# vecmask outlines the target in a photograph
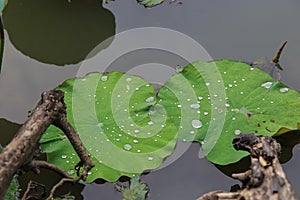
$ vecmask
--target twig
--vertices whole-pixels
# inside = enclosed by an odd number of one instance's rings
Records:
[[[46,199],[47,200],[51,200],[53,198],[56,191],[56,190],[66,182],[76,183],[77,182],[83,178],[80,176],[76,177],[78,178],[64,178],[59,181],[56,185],[52,187],[50,194]]]
[[[45,161],[39,160],[33,160],[30,164],[30,168],[33,169],[37,169],[33,171],[37,171],[35,172],[39,173],[39,168],[43,168],[48,169],[54,171],[62,176],[66,178],[71,178],[66,172],[54,165]]]
[[[27,185],[26,191],[25,192],[21,200],[26,200],[32,198],[29,196],[29,192],[30,194],[31,190],[36,189],[39,185],[42,189],[43,187],[43,193],[38,197],[36,198],[41,198],[41,196],[43,196],[45,194],[46,190],[45,191],[45,186],[34,181],[30,180]]]

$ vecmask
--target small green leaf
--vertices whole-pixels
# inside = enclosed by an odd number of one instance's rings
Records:
[[[146,184],[140,182],[140,178],[137,176],[130,180],[130,185],[129,187],[119,186],[121,185],[116,185],[117,190],[123,193],[123,200],[145,200],[148,192],[149,192],[149,190]]]
[[[13,179],[12,179],[8,189],[7,189],[6,193],[4,197],[4,200],[18,200],[20,195],[19,192],[19,182],[18,184],[17,176],[14,176]]]
[[[144,5],[146,7],[152,7],[160,4],[164,1],[162,0],[137,0],[139,4],[140,3],[142,5]]]
[[[119,177],[124,176],[132,177],[141,173],[146,170],[154,169],[160,166],[164,158],[172,153],[174,147],[177,139],[177,130],[173,123],[165,117],[164,110],[159,104],[154,105],[156,101],[154,94],[154,88],[144,80],[138,77],[125,74],[119,72],[103,73],[93,73],[81,78],[67,80],[61,85],[57,89],[65,91],[65,100],[67,107],[67,116],[69,121],[76,130],[85,146],[89,152],[95,165],[90,174],[87,181],[91,182],[97,178],[101,178],[111,182],[117,181]],[[41,140],[42,147],[43,151],[47,153],[48,162],[52,163],[63,169],[70,175],[75,176],[74,166],[80,161],[66,136],[58,128],[51,126],[46,131]]]
[[[177,74],[170,78],[162,89],[158,92],[158,99],[167,111],[167,113],[173,113],[170,117],[179,129],[179,139],[185,141],[196,141],[201,143],[204,153],[211,162],[222,165],[236,162],[248,154],[247,152],[237,151],[233,148],[231,143],[233,138],[237,135],[244,132],[249,132],[257,134],[270,136],[282,134],[292,130],[298,129],[297,123],[300,122],[300,101],[298,92],[291,89],[279,82],[275,82],[269,75],[258,69],[250,66],[246,64],[230,60],[222,60],[213,62],[204,62],[200,61],[192,63],[185,67],[181,73]]]
[[[16,174],[11,181],[11,182],[8,188],[4,197],[4,200],[14,200],[12,199],[18,200],[19,196],[19,185]],[[2,152],[4,148],[3,148],[0,143],[0,153]]]

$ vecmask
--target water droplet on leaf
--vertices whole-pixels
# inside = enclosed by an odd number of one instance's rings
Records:
[[[108,80],[108,76],[102,76],[101,79],[101,81],[105,81],[104,82]]]
[[[153,121],[149,121],[148,124],[149,125],[153,125],[155,123]]]
[[[139,142],[136,138],[135,140],[134,138],[133,143],[138,143]]]
[[[192,126],[195,128],[201,128],[202,126],[202,122],[200,120],[196,119],[195,119],[193,120],[192,121]]]
[[[149,97],[145,100],[148,104],[149,103],[154,101],[154,97],[152,96],[150,97]]]
[[[269,87],[270,89],[273,83],[271,82],[266,82],[262,84],[261,83],[261,87],[269,89]]]
[[[190,107],[190,108],[197,109],[201,106],[200,105],[196,103],[195,104],[191,104]]]
[[[135,129],[134,131],[135,133],[139,133],[141,131],[139,129]]]
[[[132,146],[129,144],[125,144],[124,147],[124,149],[128,151],[132,149]]]
[[[70,175],[73,175],[74,174],[74,170],[68,170],[68,172],[66,172]]]
[[[180,66],[177,66],[175,70],[177,74],[178,73],[181,73],[183,71],[184,67]]]
[[[280,88],[280,92],[285,93],[286,91],[287,93],[289,89],[287,88]]]
[[[241,130],[238,130],[238,129],[234,131],[234,134],[237,135],[241,134]]]

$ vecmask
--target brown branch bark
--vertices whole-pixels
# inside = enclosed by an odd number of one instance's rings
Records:
[[[239,180],[243,183],[243,189],[239,191],[235,192],[216,191],[205,194],[196,200],[262,200],[260,199],[269,200],[297,200],[294,192],[290,184],[287,179],[278,159],[278,155],[281,149],[280,144],[270,137],[256,136],[254,134],[246,133],[236,137],[233,141],[233,145],[236,150],[244,150],[250,152],[251,162],[250,170],[239,174],[233,174],[232,177]]]
[[[10,143],[8,144],[0,155],[0,200],[4,196],[14,174],[16,174],[19,170],[31,168],[38,173],[38,167],[48,167],[35,161],[35,153],[39,148],[39,140],[46,129],[52,124],[57,126],[62,129],[70,140],[81,160],[85,167],[80,177],[81,179],[85,180],[87,173],[94,165],[88,155],[88,153],[81,142],[78,136],[72,127],[67,121],[66,116],[66,107],[64,101],[64,95],[63,91],[54,90],[43,93],[40,101],[30,117],[18,131],[16,135]]]

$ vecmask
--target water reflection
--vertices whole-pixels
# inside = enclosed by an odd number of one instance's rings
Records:
[[[100,0],[73,0],[69,2],[66,0],[16,0],[9,2],[3,14],[3,20],[4,26],[8,33],[11,41],[17,49],[26,55],[39,61],[56,65],[75,64],[85,59],[92,49],[107,38],[115,34],[115,19],[113,14],[108,10],[102,7]],[[111,41],[106,44],[107,47]]]
[[[0,136],[0,145],[3,147],[5,147],[11,140],[17,131],[21,126],[20,124],[14,123],[2,118],[0,118],[0,131],[1,129]]]

